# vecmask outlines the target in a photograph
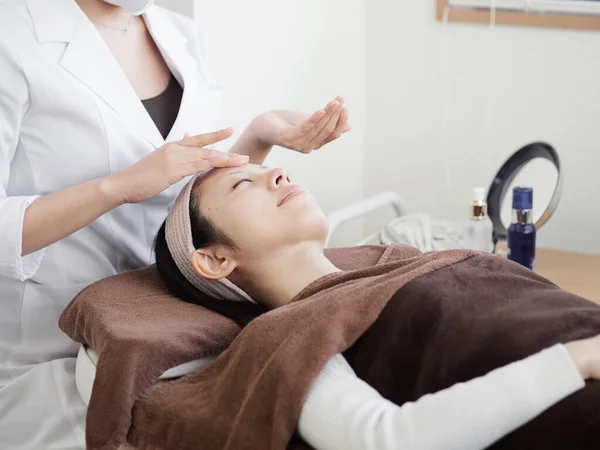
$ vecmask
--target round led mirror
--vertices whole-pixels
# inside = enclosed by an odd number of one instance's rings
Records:
[[[558,154],[553,147],[545,143],[538,142],[527,145],[516,152],[505,162],[496,175],[489,189],[487,199],[489,216],[493,224],[493,233],[494,243],[506,240],[508,227],[511,222],[512,210],[512,191],[514,187],[520,186],[533,188],[534,195],[533,208],[533,215],[536,229],[541,229],[555,211],[558,205],[562,191],[562,178]]]

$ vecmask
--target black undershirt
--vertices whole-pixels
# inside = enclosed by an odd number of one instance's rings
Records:
[[[174,124],[180,109],[183,94],[183,90],[174,76],[172,74],[169,83],[166,89],[159,95],[150,99],[142,100],[144,106],[165,140]]]

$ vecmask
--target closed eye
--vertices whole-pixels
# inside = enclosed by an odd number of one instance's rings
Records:
[[[236,189],[241,183],[246,182],[252,182],[252,180],[248,178],[244,178],[246,179],[242,179],[235,183],[232,189]]]

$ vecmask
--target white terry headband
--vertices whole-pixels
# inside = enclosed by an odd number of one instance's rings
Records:
[[[215,280],[208,279],[201,276],[195,271],[191,263],[192,255],[196,250],[193,243],[190,214],[190,200],[195,182],[203,173],[192,177],[179,194],[174,203],[172,208],[167,217],[165,227],[167,246],[175,263],[182,274],[192,285],[202,292],[218,300],[241,301],[248,301],[256,303],[248,294],[226,278]]]

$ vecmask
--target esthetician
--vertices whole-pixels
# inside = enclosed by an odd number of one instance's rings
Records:
[[[85,407],[75,387],[75,345],[58,329],[57,320],[64,307],[82,288],[99,279],[152,263],[152,243],[186,177],[209,168],[242,165],[249,161],[260,165],[274,144],[305,153],[322,147],[348,130],[348,113],[339,97],[312,115],[288,111],[273,111],[255,118],[231,149],[232,153],[216,152],[205,148],[232,135],[230,130],[218,130],[221,90],[214,84],[206,64],[202,38],[191,20],[151,5],[153,0],[8,0],[0,3],[0,448],[15,450],[50,449],[84,449]]]

